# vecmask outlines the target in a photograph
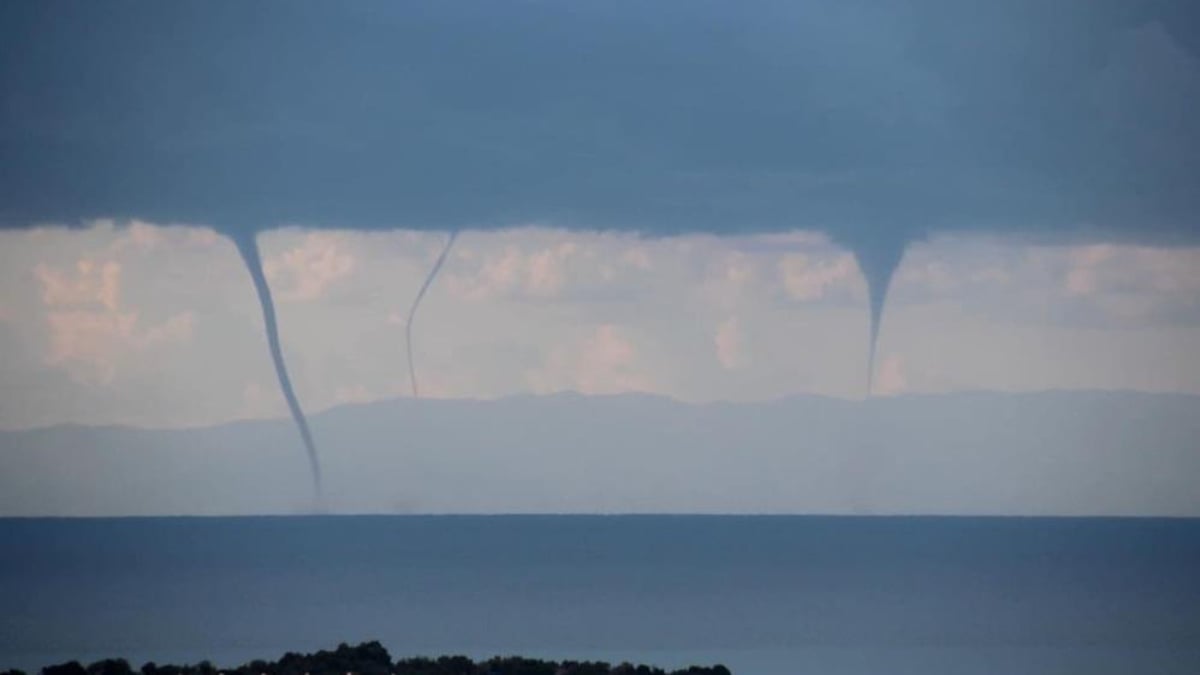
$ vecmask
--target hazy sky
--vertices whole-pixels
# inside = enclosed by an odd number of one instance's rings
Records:
[[[421,309],[414,329],[415,353],[423,394],[436,397],[492,397],[521,392],[655,392],[690,401],[766,399],[802,391],[851,398],[864,395],[867,328],[866,291],[853,256],[814,233],[728,238],[701,236],[653,239],[528,227],[501,233],[466,232],[460,239]],[[71,422],[177,426],[286,415],[262,338],[261,317],[248,277],[232,244],[205,228],[102,223],[86,230],[42,229],[0,234],[0,427],[14,428]],[[1200,393],[1200,249],[1101,245],[1048,246],[979,237],[941,238],[910,247],[896,276],[882,330],[876,385],[882,393],[1107,388]],[[341,403],[409,395],[402,317],[446,237],[437,233],[361,233],[288,229],[266,235],[263,244],[267,272],[276,294],[286,355],[302,402],[313,412]]]

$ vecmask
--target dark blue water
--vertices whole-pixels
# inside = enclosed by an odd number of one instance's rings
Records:
[[[30,669],[61,660],[123,656],[135,663],[212,660],[221,666],[368,639],[380,639],[394,655],[461,653],[478,657],[502,654],[642,661],[668,666],[722,662],[741,674],[988,673],[1184,674],[1200,673],[1200,520],[757,517],[503,517],[333,517],[192,519],[0,520],[0,666]]]

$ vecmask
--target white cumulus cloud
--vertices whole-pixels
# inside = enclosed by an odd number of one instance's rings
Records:
[[[851,254],[842,254],[827,260],[802,253],[791,253],[782,257],[778,264],[778,270],[786,293],[793,299],[808,302],[822,299],[833,289],[852,286],[859,278],[858,268]]]
[[[553,348],[541,367],[526,376],[534,391],[541,393],[569,390],[587,394],[607,394],[631,391],[651,391],[652,387],[649,378],[638,368],[638,349],[626,331],[615,325],[605,324],[599,326],[589,335],[575,344]]]
[[[323,298],[334,283],[350,275],[355,267],[355,257],[343,248],[341,234],[320,232],[307,234],[300,244],[278,255],[268,257],[264,263],[265,272],[272,284],[280,289],[278,293],[281,299],[295,301],[313,301]]]

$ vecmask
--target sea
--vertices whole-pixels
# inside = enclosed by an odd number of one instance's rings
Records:
[[[378,639],[395,656],[458,654],[479,658],[500,655],[626,661],[672,668],[722,663],[738,675],[1004,675],[1194,675],[1200,672],[1200,519],[740,516],[546,516],[361,516],[0,520],[0,667],[36,672],[42,665],[122,656],[134,665],[210,661],[220,666]]]

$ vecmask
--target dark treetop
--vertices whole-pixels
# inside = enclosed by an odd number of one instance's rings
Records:
[[[730,675],[730,671],[722,665],[689,668],[668,672],[659,668],[625,663],[614,666],[604,662],[547,661],[514,657],[495,657],[485,661],[476,662],[464,656],[445,656],[434,659],[418,657],[393,661],[385,648],[379,642],[371,641],[352,647],[342,643],[333,651],[324,650],[311,654],[288,653],[275,662],[256,660],[236,668],[218,669],[207,661],[192,665],[159,665],[149,662],[140,668],[141,675],[303,675],[626,675]],[[75,661],[43,668],[40,675],[137,675],[124,659],[105,659],[85,667]],[[5,675],[24,675],[19,671],[8,671]]]

